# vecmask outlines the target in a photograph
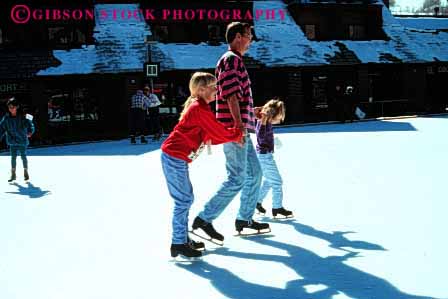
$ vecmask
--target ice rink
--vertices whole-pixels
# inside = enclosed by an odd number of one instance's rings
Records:
[[[8,153],[0,153],[0,299],[93,299],[210,298],[266,299],[297,298],[310,299],[365,299],[448,298],[447,178],[448,162],[448,116],[439,116],[280,128],[275,131],[283,144],[274,154],[284,181],[284,206],[294,211],[296,218],[290,221],[272,221],[269,215],[254,218],[271,222],[272,234],[246,238],[234,237],[234,222],[239,203],[238,196],[214,223],[215,228],[226,236],[223,248],[206,242],[207,250],[202,260],[190,264],[172,262],[169,252],[171,233],[170,225],[172,205],[161,169],[159,143],[144,145],[130,145],[128,140],[32,149],[28,152],[31,181],[24,183],[20,157],[18,161],[18,180],[13,184],[8,183],[10,164]],[[225,178],[224,154],[218,145],[210,156],[205,152],[190,165],[190,174],[196,198],[190,213],[191,222]],[[270,209],[270,194],[263,205]]]

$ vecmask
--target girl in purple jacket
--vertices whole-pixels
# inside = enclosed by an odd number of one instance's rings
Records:
[[[282,179],[273,156],[274,150],[274,138],[272,125],[281,123],[285,117],[285,110],[284,103],[276,98],[267,102],[261,109],[256,126],[257,145],[256,146],[257,154],[263,173],[263,182],[261,186],[256,208],[260,214],[265,214],[266,211],[262,205],[262,201],[266,196],[269,190],[272,188],[272,214],[274,218],[292,218],[294,214],[290,211],[285,209],[282,202],[283,200]]]

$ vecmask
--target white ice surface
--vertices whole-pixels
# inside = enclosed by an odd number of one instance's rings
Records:
[[[225,235],[225,247],[217,249],[209,244],[203,261],[192,264],[177,264],[169,261],[171,202],[161,170],[159,144],[130,146],[128,140],[28,150],[31,180],[29,184],[23,183],[20,158],[17,184],[8,185],[9,159],[7,153],[0,154],[0,298],[7,299],[224,298],[326,298],[330,299],[355,298],[367,299],[448,298],[447,275],[448,264],[446,172],[448,168],[447,117],[422,118],[299,127],[276,130],[283,145],[275,154],[284,182],[284,205],[295,212],[296,220],[288,222],[271,222],[273,234],[265,238],[255,237],[244,239],[233,236],[233,225],[239,202],[237,197],[214,223],[215,227]],[[218,145],[210,156],[204,153],[189,168],[196,198],[190,214],[190,222],[225,178],[224,157]],[[264,204],[269,210],[271,201],[268,197]]]

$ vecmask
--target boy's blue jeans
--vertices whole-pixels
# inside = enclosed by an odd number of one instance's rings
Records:
[[[26,146],[10,146],[11,164],[11,168],[15,169],[17,165],[16,161],[18,152],[19,152],[23,163],[23,168],[28,168],[28,163],[26,153]]]
[[[262,174],[259,162],[251,138],[247,135],[243,146],[234,142],[224,144],[223,147],[226,160],[227,179],[216,193],[206,204],[203,211],[198,216],[203,220],[210,223],[219,216],[237,194],[241,191],[241,201],[239,211],[237,217],[238,220],[251,220],[256,206],[259,191],[261,183]]]
[[[272,188],[272,208],[276,209],[282,207],[283,194],[282,185],[283,182],[272,153],[268,153],[266,154],[258,154],[258,158],[260,162],[263,173],[263,181],[258,198],[258,202],[261,203],[266,196],[270,189]]]
[[[188,163],[180,159],[173,157],[162,152],[161,158],[163,171],[167,182],[169,193],[174,200],[174,207],[172,223],[172,244],[183,244],[187,243],[188,231],[188,217],[189,211],[194,199],[193,190],[189,176]]]

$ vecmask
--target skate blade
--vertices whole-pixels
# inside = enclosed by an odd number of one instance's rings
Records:
[[[223,241],[222,241],[215,239],[211,238],[200,230],[191,230],[188,232],[204,240],[219,246],[223,246],[224,245]]]
[[[246,228],[242,228],[244,229],[240,232],[237,231],[237,234],[234,236],[245,237],[258,235],[267,234],[271,232],[271,229],[269,228],[267,229],[257,230]]]
[[[182,255],[179,255],[175,257],[172,257],[170,261],[174,263],[183,263],[187,264],[196,262],[201,261],[202,261],[202,257],[186,257]]]
[[[257,210],[256,214],[261,216],[265,216],[266,214],[267,213],[258,212]]]
[[[278,216],[273,216],[274,221],[275,220],[281,220],[279,221],[286,220],[294,219],[294,215],[290,215],[286,216],[282,215],[276,215]]]

